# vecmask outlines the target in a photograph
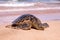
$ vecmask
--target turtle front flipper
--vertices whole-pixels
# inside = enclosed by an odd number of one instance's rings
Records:
[[[18,27],[19,28],[25,30],[30,30],[32,26],[31,23],[31,21],[29,20],[24,20],[24,22],[20,23]]]

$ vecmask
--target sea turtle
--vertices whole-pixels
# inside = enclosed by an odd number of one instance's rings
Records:
[[[21,16],[20,16],[12,22],[12,26],[11,24],[10,26],[15,28],[19,28],[25,30],[31,30],[29,29],[34,28],[38,30],[45,30],[43,29],[50,26],[46,23],[44,23],[42,24],[41,22],[38,18],[33,15],[29,14],[25,14]],[[7,27],[10,25],[7,26],[5,27]]]

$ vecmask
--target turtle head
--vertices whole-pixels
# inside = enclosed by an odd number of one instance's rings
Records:
[[[42,26],[44,28],[46,28],[50,26],[46,23],[43,23]]]

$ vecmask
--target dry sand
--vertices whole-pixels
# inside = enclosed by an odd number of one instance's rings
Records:
[[[44,22],[47,22],[49,24],[49,28],[46,28],[44,31],[40,30],[30,29],[32,30],[24,30],[18,29],[20,30],[16,29],[6,28],[5,26],[12,23],[10,22],[14,19],[11,17],[7,16],[7,20],[6,21],[6,17],[2,16],[1,18],[0,16],[0,24],[1,22],[0,27],[0,40],[60,40],[60,20],[49,20]],[[16,16],[16,15],[15,14],[15,16]],[[13,17],[14,17],[14,16],[13,15]],[[8,17],[9,17],[9,18],[8,19]],[[5,19],[4,20],[4,18],[5,18]],[[43,22],[43,21],[42,20],[42,22]]]
[[[46,28],[44,31],[40,30],[30,29],[32,30],[20,30],[22,29],[16,30],[18,29],[5,28],[5,24],[0,25],[0,40],[60,40],[60,21],[47,21],[48,25],[49,23],[49,28]]]

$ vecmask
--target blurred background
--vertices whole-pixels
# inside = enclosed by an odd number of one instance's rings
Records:
[[[47,20],[53,20],[51,19],[56,20],[60,20],[60,0],[0,0],[0,17],[1,15],[0,20],[1,23],[7,22],[6,23],[9,22],[13,21],[16,17],[21,15],[24,14],[28,14],[26,13],[35,15],[42,20],[46,21]],[[9,21],[7,21],[7,20],[8,20]]]
[[[60,0],[0,0],[0,3],[9,2],[41,2],[52,3],[53,2],[54,3],[59,2],[60,4]]]

